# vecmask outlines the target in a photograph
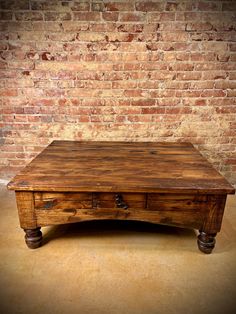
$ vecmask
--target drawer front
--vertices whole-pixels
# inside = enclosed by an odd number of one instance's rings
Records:
[[[52,210],[62,210],[66,212],[67,211],[79,209],[91,209],[92,207],[92,193],[73,193],[69,192],[61,193],[52,193],[36,192],[38,193],[34,193],[34,194],[35,209]]]
[[[34,192],[35,213],[38,226],[44,226],[56,224],[69,223],[87,220],[108,219],[135,220],[148,221],[163,224],[186,227],[187,226],[199,229],[202,225],[208,205],[207,196],[203,195],[160,194],[130,193],[73,193],[69,192],[63,193],[54,193]]]
[[[202,206],[207,202],[207,195],[182,194],[154,194],[150,193],[152,194],[148,194],[147,203],[147,209],[149,210],[166,211],[188,211],[201,210]]]
[[[145,209],[146,207],[146,194],[138,193],[93,193],[93,208],[101,208],[122,209]]]

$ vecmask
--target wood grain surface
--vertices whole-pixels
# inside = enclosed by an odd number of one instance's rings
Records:
[[[65,191],[76,192],[97,192],[172,193],[183,193],[224,194],[234,193],[234,189],[190,143],[186,143],[120,142],[90,142],[68,141],[54,141],[44,150],[7,185],[9,189],[20,191],[49,191],[61,192]]]

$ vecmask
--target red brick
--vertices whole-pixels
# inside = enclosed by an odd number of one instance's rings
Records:
[[[236,80],[236,72],[232,72],[230,73],[229,74],[229,80]]]
[[[176,79],[179,80],[197,80],[201,79],[202,73],[200,72],[184,72],[180,73],[177,73]]]
[[[136,100],[131,100],[131,105],[136,106],[154,106],[155,104],[155,100],[153,99],[140,99]]]
[[[62,21],[62,23],[59,23],[60,30],[60,32],[62,27],[65,32],[75,32],[84,31],[89,29],[89,23],[76,21]],[[55,28],[55,24],[56,23],[52,22],[52,31],[54,27]],[[47,27],[48,25],[49,22],[47,22]],[[55,31],[55,29],[53,30]]]
[[[151,116],[139,115],[136,116],[134,115],[130,116],[129,117],[128,115],[127,120],[134,123],[147,122],[145,123],[150,122],[152,121],[152,117]]]
[[[90,6],[89,2],[86,2],[74,1],[72,7],[71,5],[71,10],[74,11],[89,11],[90,7]]]
[[[221,6],[220,2],[214,2],[196,1],[196,3],[193,2],[193,9],[196,10],[196,9],[200,11],[221,11]]]
[[[224,97],[226,96],[226,92],[222,90],[206,90],[201,93],[201,97]]]
[[[67,12],[46,12],[44,15],[45,21],[62,21],[71,20],[72,18],[71,13]]]
[[[164,7],[164,3],[162,2],[143,1],[138,1],[140,2],[136,2],[135,5],[137,11],[149,12],[152,11],[163,11]]]
[[[176,33],[170,32],[163,32],[161,35],[162,42],[163,41],[180,42],[184,42],[189,40],[189,34],[185,32],[174,32]]]
[[[100,12],[74,12],[74,20],[83,21],[99,21],[101,20],[101,16]]]
[[[145,17],[145,15],[139,12],[137,13],[120,13],[120,21],[123,22],[139,22],[144,21]]]
[[[125,90],[124,92],[124,96],[129,97],[142,97],[142,91],[140,90]]]
[[[169,3],[169,0],[166,4],[165,9],[167,11],[191,11],[192,7],[191,9],[191,2],[178,2],[170,1]]]
[[[16,20],[21,21],[42,21],[43,19],[43,14],[40,12],[29,12],[25,11],[27,12],[16,12],[15,15]]]
[[[148,22],[152,22],[153,23],[163,21],[161,22],[174,21],[175,19],[175,13],[171,12],[163,12],[161,13],[148,13]]]
[[[91,9],[92,11],[96,11],[103,12],[105,9],[105,4],[102,2],[98,2],[96,3],[92,3],[91,5]]]
[[[164,114],[166,110],[167,109],[163,108],[158,107],[156,108],[142,108],[141,113],[144,114]]]
[[[195,104],[193,105],[200,106],[205,106],[206,104],[206,100],[204,99],[197,99],[196,101],[195,99]]]
[[[229,46],[230,51],[236,51],[236,43],[230,43]]]
[[[0,9],[7,10],[28,10],[29,8],[29,2],[24,0],[1,0],[0,7]]]
[[[236,53],[231,53],[230,56],[230,61],[232,62],[236,62]]]
[[[105,9],[108,11],[133,11],[134,7],[133,3],[129,3],[128,1],[126,2],[111,2],[105,3]]]
[[[217,82],[216,80],[214,85],[216,89],[235,89],[236,91],[236,83],[235,81],[219,80]]]
[[[227,73],[224,71],[205,71],[204,73],[203,71],[202,78],[204,80],[210,80],[225,79],[227,77]]]
[[[118,21],[119,13],[117,12],[103,12],[102,15],[103,20],[108,21]]]
[[[193,71],[194,67],[194,64],[190,63],[179,62],[177,63],[177,62],[169,65],[169,70],[174,71]]]
[[[236,10],[236,3],[233,1],[230,2],[222,3],[222,10],[224,11],[228,11],[235,12]]]
[[[174,78],[174,73],[169,71],[155,71],[151,73],[150,74],[149,79],[152,80],[170,80]]]
[[[117,25],[117,31],[122,32],[138,33],[143,31],[144,29],[144,25],[142,24],[119,24],[121,25]],[[154,31],[155,32],[156,28]]]
[[[12,20],[13,16],[13,13],[8,11],[0,11],[0,21],[5,21]]]
[[[212,30],[213,27],[211,23],[203,22],[205,23],[201,22],[198,22],[194,23],[188,23],[186,26],[186,30],[189,31],[208,31]]]
[[[12,89],[2,88],[4,89],[0,89],[0,96],[9,97],[13,97],[18,95],[18,93],[17,89]]]

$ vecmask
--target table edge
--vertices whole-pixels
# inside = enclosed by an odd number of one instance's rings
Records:
[[[159,188],[155,189],[151,188],[134,188],[136,189],[129,188],[125,188],[127,189],[117,187],[117,188],[94,187],[93,189],[84,187],[80,187],[79,189],[75,187],[46,187],[48,186],[42,187],[43,186],[37,187],[38,186],[33,187],[27,186],[29,187],[23,187],[15,186],[10,184],[10,181],[7,185],[8,190],[12,190],[26,192],[78,192],[111,193],[119,192],[122,193],[176,193],[185,194],[183,193],[190,194],[235,194],[235,187],[230,188],[214,189],[207,188],[203,189],[189,188]]]

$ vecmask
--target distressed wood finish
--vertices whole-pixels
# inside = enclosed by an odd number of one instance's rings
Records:
[[[97,192],[131,192],[135,193],[140,192],[166,193],[173,192],[182,193],[191,192],[196,193],[225,194],[235,192],[232,187],[202,156],[190,143],[152,143],[96,142],[54,141],[8,184],[9,189],[27,191],[63,191],[80,192],[84,191]]]
[[[37,227],[37,223],[36,218],[34,207],[34,196],[32,192],[20,192],[16,191],[16,200],[18,211],[20,223],[20,227],[25,228],[32,229]]]
[[[198,229],[200,233],[198,237],[198,248],[205,253],[210,253],[214,247],[216,234],[220,231],[227,194],[234,194],[234,189],[202,156],[190,143],[158,143],[96,142],[54,141],[8,184],[8,189],[15,189],[21,227],[26,231],[25,241],[29,248],[36,248],[41,245],[42,239],[40,227],[49,225],[71,223],[87,220],[100,219],[121,219],[146,221],[163,224]]]

